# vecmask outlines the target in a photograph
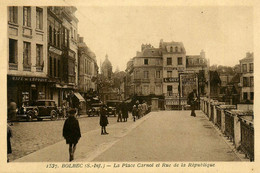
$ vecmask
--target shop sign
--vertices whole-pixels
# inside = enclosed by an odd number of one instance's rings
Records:
[[[29,77],[17,76],[13,76],[12,75],[11,80],[16,81],[21,81],[36,82],[46,82],[49,80],[46,78],[33,77]]]
[[[167,78],[164,78],[164,82],[179,82],[179,78],[177,77],[171,77]]]
[[[51,46],[49,47],[49,51],[59,55],[62,55],[62,51],[55,48]]]

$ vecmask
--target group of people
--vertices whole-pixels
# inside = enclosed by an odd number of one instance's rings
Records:
[[[148,106],[146,102],[144,100],[142,104],[140,104],[138,100],[137,100],[135,105],[133,105],[132,112],[133,117],[133,121],[136,121],[134,120],[139,119],[147,114],[149,109],[148,110]]]
[[[118,117],[117,120],[117,122],[127,122],[128,117],[129,119],[128,111],[129,113],[128,105],[124,102],[120,103],[122,104],[117,104],[116,109],[116,113]]]

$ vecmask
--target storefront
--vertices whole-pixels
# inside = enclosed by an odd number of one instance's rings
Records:
[[[40,77],[17,76],[8,75],[7,78],[7,92],[8,104],[12,98],[20,108],[23,102],[27,102],[32,103],[37,100],[40,99],[45,99],[47,98],[48,78]]]

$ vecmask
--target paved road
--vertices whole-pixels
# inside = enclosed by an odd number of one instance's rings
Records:
[[[23,122],[15,122],[13,126],[11,126],[13,134],[11,141],[13,153],[9,157],[10,161],[17,159],[39,150],[43,148],[56,143],[65,139],[62,136],[62,131],[64,120],[51,121],[49,120],[43,120],[45,121]],[[82,134],[90,131],[96,129],[100,129],[99,122],[99,117],[87,117],[83,115],[82,118],[79,118],[79,122]],[[116,121],[116,117],[109,117],[109,123],[113,125]]]
[[[92,160],[97,162],[100,161],[116,162],[125,161],[199,161],[239,161],[239,159],[230,148],[218,134],[211,124],[201,113],[197,113],[197,117],[189,117],[190,111],[172,111],[174,112],[166,111],[164,112],[153,113],[150,117],[118,142],[94,159]]]

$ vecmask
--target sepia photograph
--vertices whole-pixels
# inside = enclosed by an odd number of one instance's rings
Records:
[[[256,138],[254,120],[254,71],[257,67],[254,63],[254,7],[250,5],[198,5],[194,6],[184,5],[115,5],[90,5],[63,1],[61,4],[10,5],[5,6],[6,37],[3,48],[7,51],[3,57],[7,74],[0,74],[6,81],[4,107],[7,115],[2,115],[7,128],[2,129],[6,134],[6,154],[2,156],[6,167],[18,164],[36,164],[43,163],[44,172],[58,170],[62,172],[71,170],[92,172],[104,170],[114,172],[117,168],[135,171],[157,168],[169,169],[178,168],[198,168],[217,169],[219,163],[229,164],[229,170],[234,165],[247,165],[250,172],[254,172]]]

